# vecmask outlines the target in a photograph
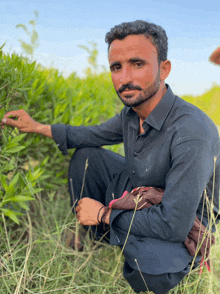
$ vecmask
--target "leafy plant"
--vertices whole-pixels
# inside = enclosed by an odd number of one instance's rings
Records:
[[[36,11],[34,11],[35,16],[35,20],[30,20],[29,23],[32,27],[32,31],[30,32],[25,24],[20,24],[16,25],[16,28],[22,28],[26,34],[30,37],[30,42],[28,43],[21,39],[19,39],[19,41],[21,45],[21,47],[25,54],[26,54],[31,57],[32,60],[35,49],[39,46],[38,40],[39,42],[39,37],[37,32],[35,28],[36,28],[37,20],[39,13]]]
[[[19,223],[18,216],[21,215],[23,210],[29,210],[29,206],[25,203],[28,201],[35,200],[34,195],[35,194],[41,191],[41,189],[35,187],[37,182],[36,180],[42,175],[43,171],[41,168],[38,168],[33,171],[33,173],[29,170],[28,172],[24,172],[19,166],[18,159],[20,150],[26,149],[22,143],[26,135],[27,134],[22,134],[18,135],[15,129],[6,139],[5,135],[3,138],[5,142],[0,148],[0,203],[0,220],[2,213],[6,216],[13,220],[14,222]]]
[[[92,46],[91,50],[88,46],[80,45],[78,45],[78,47],[84,50],[89,54],[88,59],[87,58],[88,64],[92,67],[87,67],[85,71],[85,72],[87,76],[93,74],[97,73],[98,65],[97,60],[98,54],[97,43],[93,42],[88,42]]]

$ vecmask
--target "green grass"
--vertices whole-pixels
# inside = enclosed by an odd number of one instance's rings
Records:
[[[69,197],[66,187],[62,192],[57,193],[54,197],[45,194],[43,198],[39,192],[37,201],[31,205],[31,210],[21,220],[22,226],[15,225],[3,218],[3,225],[1,231],[0,258],[0,294],[47,293],[58,293],[62,294],[73,293],[90,293],[105,294],[122,293],[128,294],[134,293],[123,277],[122,271],[123,263],[123,256],[120,258],[120,249],[115,246],[111,246],[106,243],[92,242],[87,235],[84,252],[78,252],[64,247],[61,239],[62,231],[66,228],[70,228],[76,231],[76,223],[69,206]],[[210,273],[204,268],[202,275],[198,276],[199,269],[194,270],[189,276],[185,278],[181,284],[168,293],[170,294],[213,293],[220,293],[220,266],[219,262],[220,258],[219,237],[220,232],[218,227],[216,235],[216,245],[212,248],[211,257],[213,265]]]

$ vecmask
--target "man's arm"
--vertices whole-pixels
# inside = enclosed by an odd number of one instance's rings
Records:
[[[6,113],[0,124],[3,129],[7,124],[13,127],[17,127],[21,131],[27,133],[34,133],[43,135],[54,139],[57,144],[65,156],[67,153],[67,149],[74,148],[79,148],[91,146],[96,147],[104,145],[111,145],[121,143],[123,142],[122,127],[121,118],[121,114],[117,115],[106,122],[96,126],[67,126],[63,124],[47,125],[41,124],[35,121],[22,109],[13,111]],[[16,120],[11,118],[18,118]]]
[[[22,109],[15,111],[11,111],[6,114],[2,120],[3,126],[4,128],[4,125],[9,125],[13,127],[17,127],[20,131],[27,133],[34,133],[41,134],[48,137],[52,138],[51,126],[49,125],[44,125],[37,122],[32,119],[29,115],[27,115],[29,114]],[[13,118],[17,118],[17,120],[11,119]]]
[[[63,155],[68,155],[67,150],[72,148],[95,147],[99,147],[105,145],[111,145],[118,144],[123,142],[123,137],[122,124],[121,113],[111,118],[107,121],[99,125],[89,126],[71,126],[62,124],[52,125],[51,126],[52,135],[60,150],[62,151]]]
[[[178,140],[172,150],[171,167],[166,179],[166,185],[165,190],[161,204],[135,212],[135,216],[131,227],[130,234],[141,237],[145,237],[159,239],[176,242],[186,241],[185,240],[194,223],[197,208],[203,192],[213,173],[214,165],[214,156],[217,156],[217,150],[215,150],[216,154],[214,154],[210,143],[203,138],[182,138]],[[110,218],[110,226],[113,231],[113,235],[122,232],[127,233],[131,222],[134,211],[122,211],[112,210]]]
[[[121,118],[121,114],[117,115],[106,122],[96,126],[67,126],[63,124],[49,125],[44,125],[39,123],[35,121],[23,110],[19,110],[13,111],[7,113],[2,120],[2,129],[5,125],[9,125],[13,127],[17,127],[20,131],[28,133],[35,133],[43,135],[54,139],[62,153],[65,155],[67,154],[67,149],[73,148],[92,147],[96,147],[104,145],[111,145],[121,143],[123,142],[122,127]],[[16,120],[11,118],[18,118]]]

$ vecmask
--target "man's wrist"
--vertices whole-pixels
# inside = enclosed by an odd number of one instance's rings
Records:
[[[102,221],[102,223],[104,223],[108,225],[109,225],[110,221],[110,216],[112,209],[111,210],[108,206],[107,208],[109,208],[105,210],[107,211],[104,211],[101,219]]]
[[[53,138],[51,129],[51,125],[44,125],[39,123],[36,127],[35,129],[35,133],[43,135],[48,137]]]

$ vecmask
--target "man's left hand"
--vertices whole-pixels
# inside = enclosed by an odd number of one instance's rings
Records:
[[[99,223],[97,219],[98,213],[100,209],[103,205],[102,203],[90,198],[87,197],[80,199],[76,208],[77,216],[79,223],[83,225],[99,225]]]

